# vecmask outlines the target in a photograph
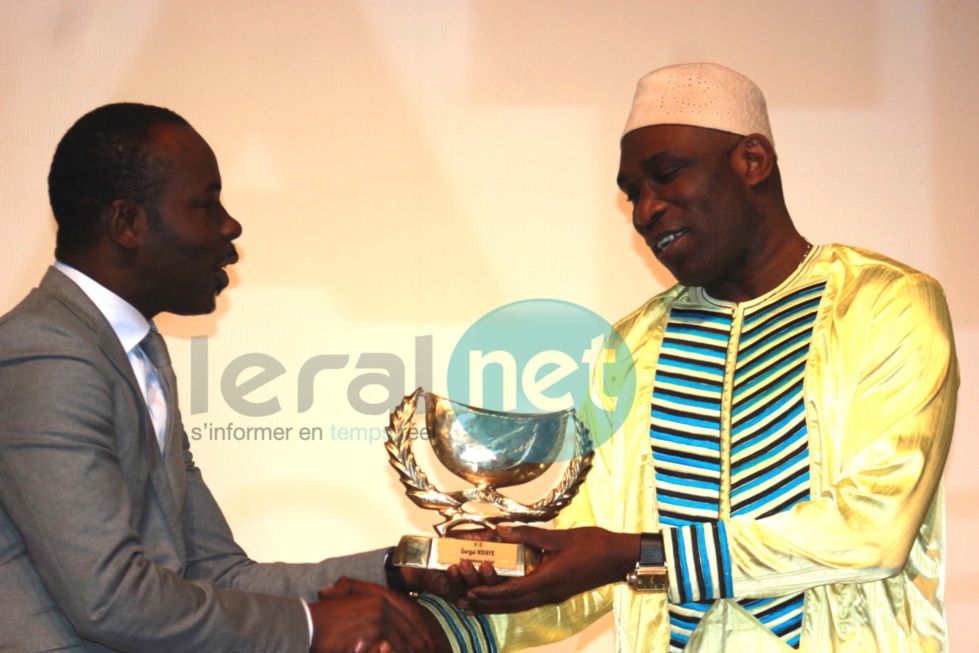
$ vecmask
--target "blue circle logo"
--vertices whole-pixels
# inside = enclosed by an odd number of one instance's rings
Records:
[[[589,430],[593,447],[602,444],[622,425],[634,401],[636,382],[631,351],[611,325],[596,313],[573,303],[550,299],[534,299],[511,303],[487,313],[469,328],[455,346],[449,362],[447,384],[450,399],[459,403],[495,411],[529,414],[551,413],[573,409]],[[565,438],[562,447],[536,455],[544,462],[570,459],[574,454],[574,438]]]

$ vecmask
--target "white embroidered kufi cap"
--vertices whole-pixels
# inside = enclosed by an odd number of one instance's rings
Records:
[[[697,63],[669,66],[655,70],[640,79],[623,135],[639,128],[656,125],[687,125],[715,129],[740,135],[755,133],[763,134],[774,145],[765,99],[759,87],[747,77],[720,65],[708,63]]]

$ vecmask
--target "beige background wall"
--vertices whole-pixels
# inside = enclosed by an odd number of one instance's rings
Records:
[[[443,390],[447,357],[465,328],[485,312],[516,299],[550,297],[578,302],[613,320],[671,282],[634,234],[616,187],[617,143],[637,77],[655,66],[713,59],[755,78],[768,97],[790,208],[803,233],[815,242],[846,242],[882,251],[929,272],[945,285],[953,314],[963,376],[958,427],[947,477],[949,523],[948,594],[952,644],[963,651],[979,636],[979,560],[971,550],[979,534],[976,374],[979,369],[979,301],[970,269],[979,251],[974,175],[979,168],[975,107],[979,105],[979,4],[972,2],[851,1],[637,2],[367,0],[238,2],[0,0],[0,310],[6,311],[36,282],[52,259],[54,229],[46,199],[46,168],[61,133],[81,114],[102,103],[129,100],[167,105],[185,116],[211,142],[223,169],[226,206],[245,226],[231,287],[211,317],[159,319],[174,352],[187,429],[235,426],[323,427],[322,442],[195,442],[194,452],[245,549],[259,559],[304,560],[390,544],[402,533],[427,531],[434,518],[409,504],[388,466],[381,442],[330,439],[330,428],[383,427],[387,417],[354,411],[346,390],[364,371],[354,367],[363,352],[392,352],[405,362],[408,389],[414,386],[416,337],[431,336],[436,390]],[[251,402],[278,398],[279,411],[263,418],[240,415],[223,398],[219,381],[236,357],[253,351],[275,357],[288,371],[249,395]],[[346,367],[319,376],[312,409],[299,411],[297,381],[302,363],[320,354],[349,355]],[[608,651],[612,645],[607,621],[552,651]],[[190,355],[193,336],[206,336],[207,357]],[[382,402],[386,394],[375,386],[363,398]]]

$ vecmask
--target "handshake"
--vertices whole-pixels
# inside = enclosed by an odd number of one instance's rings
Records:
[[[477,567],[467,560],[442,571],[400,568],[405,588],[412,592],[425,592],[439,597],[469,614],[488,614],[518,612],[548,604],[559,603],[577,594],[621,580],[635,567],[640,546],[638,534],[621,534],[594,527],[578,528],[558,531],[527,526],[513,528],[501,526],[496,531],[500,540],[544,550],[541,565],[527,576],[506,579],[498,574],[491,563],[485,561]],[[367,583],[344,578],[319,593],[319,601],[309,605],[314,633],[311,651],[318,653],[346,651],[387,653],[392,651],[417,653],[451,651],[447,637],[433,614],[405,593]],[[492,532],[468,531],[456,536],[487,541],[493,539]]]

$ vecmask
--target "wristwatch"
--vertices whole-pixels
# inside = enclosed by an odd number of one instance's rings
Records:
[[[640,537],[640,556],[635,569],[626,575],[626,583],[634,592],[667,592],[669,585],[669,579],[665,559],[662,537],[660,534],[642,533]]]
[[[396,549],[392,547],[385,552],[383,561],[383,565],[386,577],[388,588],[403,594],[411,594],[411,591],[404,579],[399,567],[395,566],[391,560]]]

